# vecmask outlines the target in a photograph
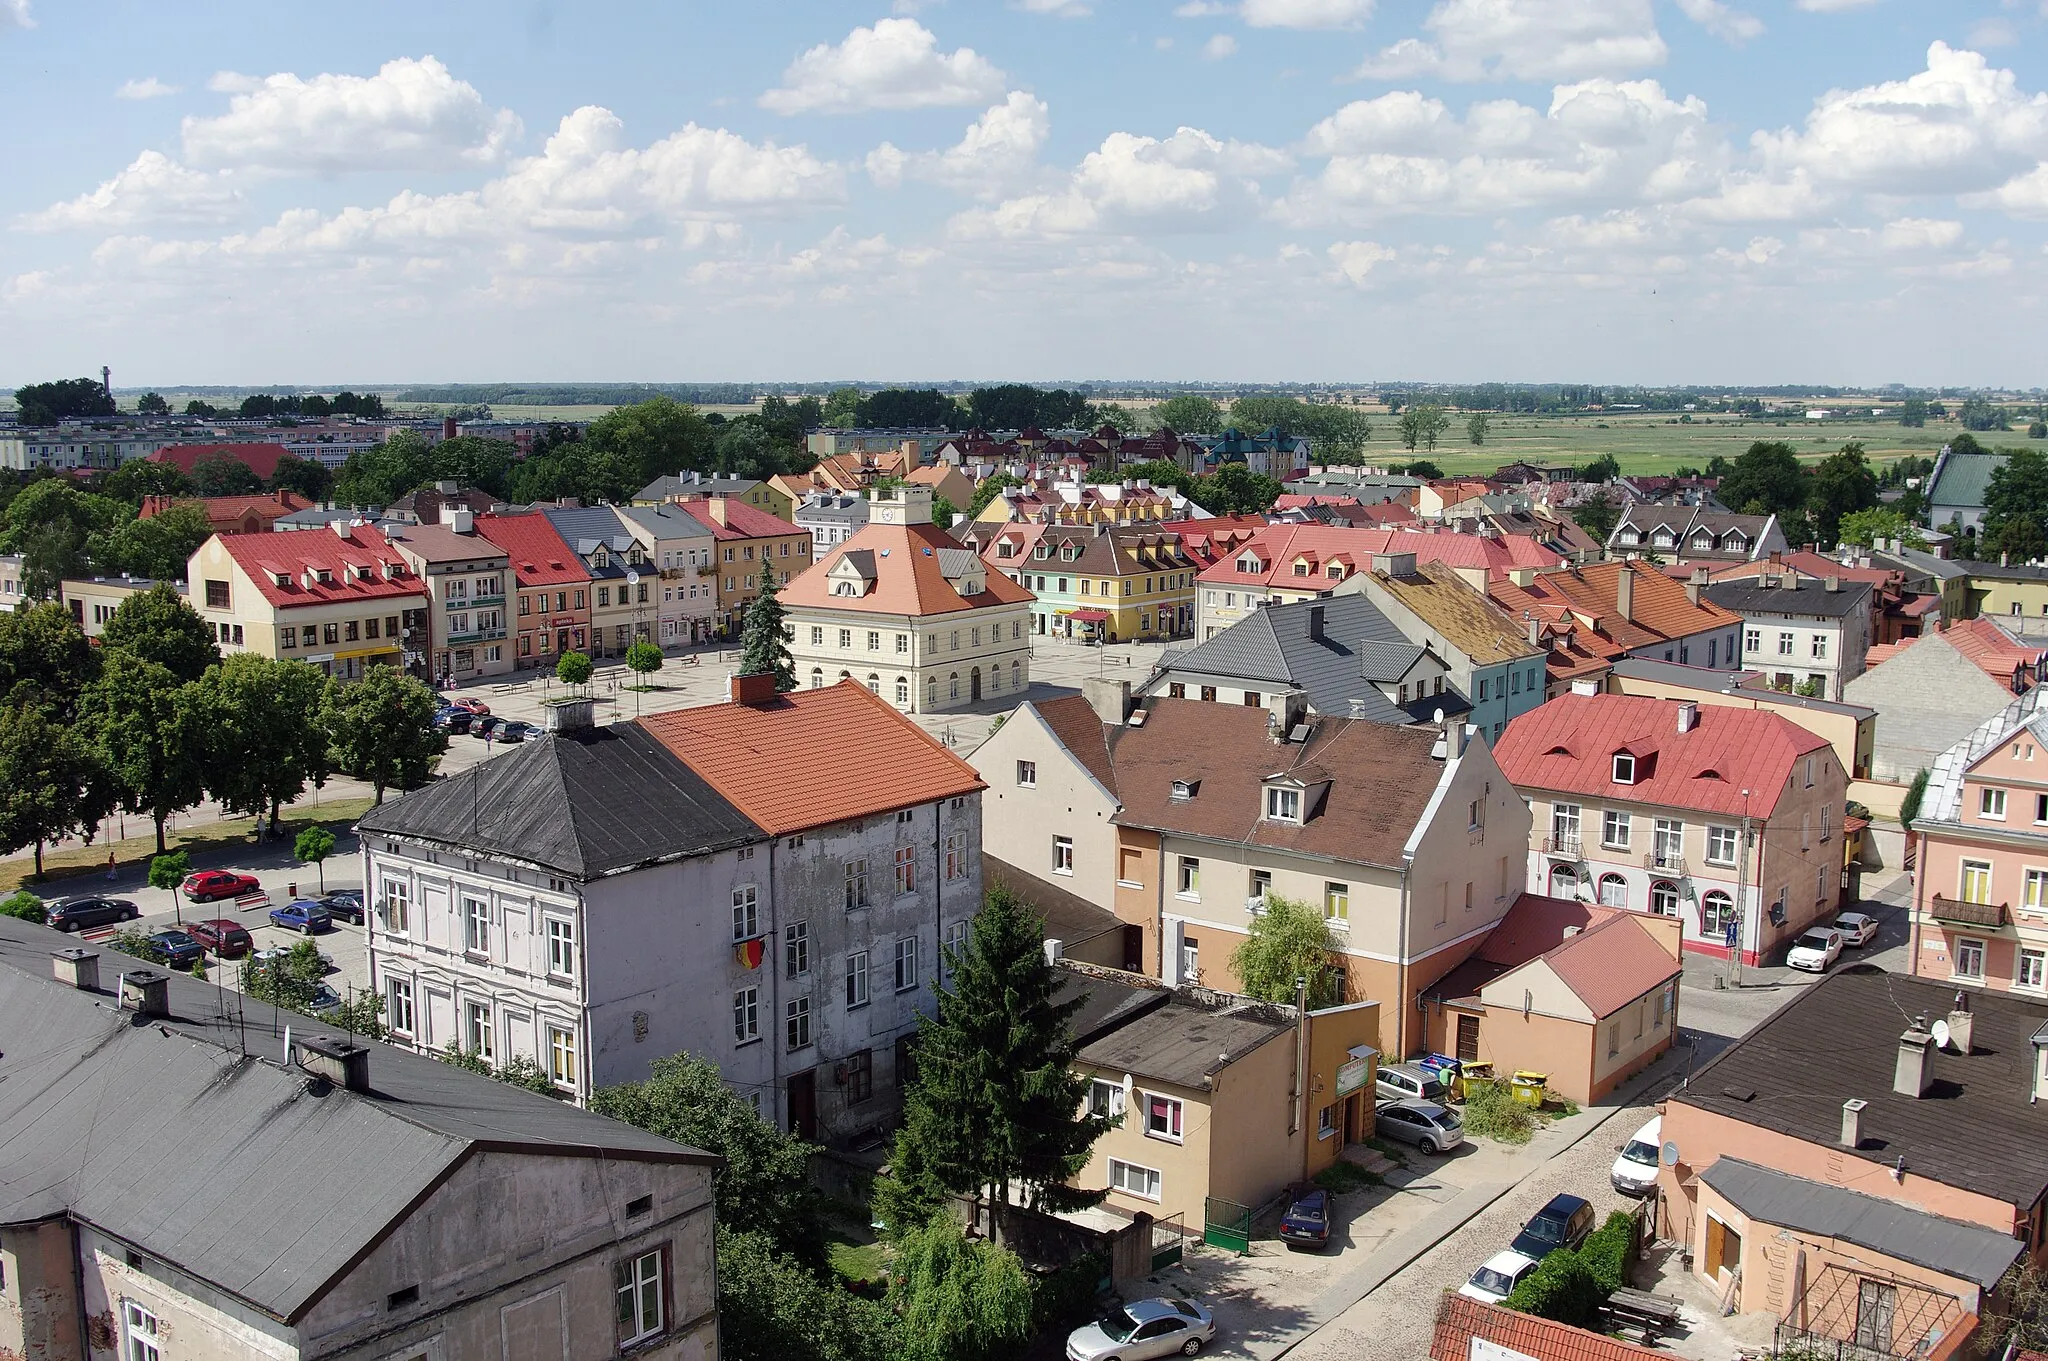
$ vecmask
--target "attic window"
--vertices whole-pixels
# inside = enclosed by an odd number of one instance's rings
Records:
[[[1333,563],[1327,566],[1326,573],[1327,577],[1331,579],[1340,579],[1344,574],[1344,569],[1342,565],[1337,563]]]
[[[1636,777],[1636,757],[1628,752],[1616,752],[1612,758],[1612,779],[1615,784],[1633,785]]]
[[[643,1195],[628,1202],[625,1209],[626,1217],[630,1219],[650,1214],[653,1207],[653,1200],[651,1195]]]
[[[1245,555],[1238,560],[1237,568],[1240,572],[1256,574],[1263,569],[1259,559],[1253,555]]]
[[[1189,801],[1195,796],[1199,786],[1199,781],[1177,780],[1172,783],[1171,792],[1172,801],[1181,802]]]
[[[367,565],[358,565],[355,570],[355,574],[358,580],[362,580],[367,581],[373,579],[373,569]]]
[[[1265,791],[1265,816],[1268,820],[1293,823],[1301,822],[1301,804],[1302,792],[1298,789],[1284,787],[1268,786]]]
[[[1305,560],[1299,560],[1293,564],[1293,574],[1297,577],[1308,577],[1311,573],[1311,564]]]
[[[289,573],[278,571],[271,574],[275,585],[282,587],[288,586],[292,583]]]
[[[390,1293],[387,1297],[387,1311],[394,1311],[417,1303],[419,1299],[419,1286],[414,1284]]]
[[[1558,745],[1549,749],[1545,754],[1551,756],[1561,756],[1570,757],[1572,754],[1566,746]]]

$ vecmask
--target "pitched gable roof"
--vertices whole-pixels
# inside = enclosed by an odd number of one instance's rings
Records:
[[[249,577],[270,605],[280,608],[351,601],[393,599],[423,596],[426,592],[418,575],[378,529],[366,524],[352,524],[342,532],[326,529],[250,535],[216,535],[216,541]]]
[[[869,523],[812,565],[780,591],[784,605],[910,616],[929,616],[1027,602],[1034,598],[1029,590],[997,571],[987,570],[970,550],[963,549],[943,531],[930,523],[906,525]],[[862,579],[875,583],[863,594],[855,596],[833,595],[831,577],[849,559],[860,568]],[[977,593],[963,595],[953,586],[971,568],[984,587]]]
[[[173,465],[188,476],[192,475],[198,463],[222,458],[243,464],[257,477],[267,483],[275,474],[278,462],[290,452],[278,443],[239,443],[191,444],[166,447],[147,456],[148,461]]]
[[[592,577],[582,561],[544,515],[531,512],[507,515],[491,514],[476,517],[475,531],[504,550],[519,586],[537,586],[588,582]]]
[[[1033,708],[1060,742],[1114,798],[1116,791],[1116,777],[1110,753],[1110,730],[1086,698],[1076,695],[1041,701],[1027,701],[1026,707]]]

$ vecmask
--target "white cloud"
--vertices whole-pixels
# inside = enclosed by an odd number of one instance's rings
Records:
[[[187,117],[181,127],[186,157],[196,164],[304,174],[370,170],[440,170],[498,162],[521,129],[518,118],[508,110],[490,110],[474,87],[456,78],[433,56],[390,60],[372,77],[321,73],[308,81],[288,72],[259,79],[224,73],[212,82],[216,90],[233,93],[228,113],[213,118]]]
[[[1766,29],[1761,20],[1720,0],[1676,0],[1678,8],[1689,18],[1713,35],[1738,46],[1762,35]]]
[[[1238,41],[1230,34],[1216,34],[1206,41],[1202,49],[1202,55],[1204,59],[1213,61],[1225,59],[1235,54],[1238,49]]]
[[[1617,76],[1663,64],[1669,51],[1657,29],[1649,0],[1437,0],[1423,24],[1434,40],[1404,38],[1364,61],[1356,74],[1365,79],[1403,80],[1427,74],[1462,81],[1489,79],[1567,80],[1600,75]]]
[[[1360,26],[1370,18],[1375,6],[1375,0],[1243,0],[1239,12],[1248,26],[1314,30],[1353,28]]]
[[[30,0],[0,0],[0,33],[13,28],[28,29],[36,26],[31,13]]]
[[[152,149],[142,153],[128,167],[90,192],[21,218],[22,225],[36,231],[105,231],[125,229],[146,223],[208,223],[229,220],[241,206],[241,195],[214,176],[183,166]]]
[[[783,85],[760,96],[761,106],[782,114],[810,112],[845,113],[884,109],[897,110],[977,104],[1002,97],[1005,83],[1004,73],[971,48],[963,47],[949,54],[938,51],[936,36],[912,18],[891,18],[878,21],[872,28],[855,28],[842,43],[816,45],[802,54],[784,71]]]
[[[2015,217],[2034,220],[2048,220],[2048,162],[2016,177],[1986,194],[1964,196],[1965,206],[1994,208]]]
[[[1183,127],[1164,140],[1125,132],[1113,133],[1084,159],[1063,190],[1009,199],[991,208],[971,210],[954,218],[949,229],[958,240],[1037,240],[1146,231],[1203,230],[1227,225],[1255,211],[1259,197],[1258,177],[1284,169],[1290,160],[1284,153],[1255,144],[1221,140],[1199,129]]]
[[[2002,17],[1988,17],[1973,23],[1968,31],[1966,45],[1973,49],[1995,48],[2015,45],[2020,39],[2019,31],[2011,21]]]
[[[1795,6],[1802,10],[1819,13],[1840,13],[1868,7],[1880,2],[1877,0],[1795,0]]]
[[[1174,17],[1187,19],[1224,16],[1234,12],[1233,6],[1218,0],[1186,0],[1173,10]]]
[[[154,76],[128,80],[115,90],[114,98],[125,100],[146,100],[175,95],[181,92],[181,87],[166,84]]]
[[[1082,18],[1092,15],[1092,6],[1084,0],[1011,0],[1012,7],[1028,13],[1064,18]]]
[[[1049,109],[1043,101],[1023,92],[1011,92],[1003,103],[990,108],[968,128],[958,144],[942,152],[905,153],[886,141],[868,155],[865,166],[870,178],[883,187],[894,187],[907,178],[925,180],[988,198],[1019,189],[1037,170],[1037,156],[1049,133]]]
[[[1327,254],[1340,274],[1354,284],[1363,284],[1376,266],[1399,258],[1400,252],[1374,241],[1360,240],[1345,242],[1337,242],[1328,247]]]

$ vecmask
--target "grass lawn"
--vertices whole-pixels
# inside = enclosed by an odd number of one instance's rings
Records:
[[[828,1256],[834,1271],[846,1282],[881,1280],[886,1272],[886,1252],[879,1242],[856,1243],[836,1238],[828,1245]]]
[[[196,856],[246,846],[255,826],[254,818],[239,818],[190,829],[167,831],[165,844],[170,851],[184,849]],[[94,845],[47,852],[44,857],[45,879],[37,886],[46,887],[61,880],[105,873],[109,843],[101,842]],[[317,822],[332,829],[346,828],[370,809],[374,800],[368,797],[323,802],[316,817],[286,818],[283,837],[288,843],[300,830]],[[139,868],[144,873],[156,853],[153,827],[141,835],[110,843],[122,869]],[[29,884],[35,867],[32,856],[0,861],[0,895]]]
[[[1910,454],[1931,457],[1962,428],[1953,421],[1932,421],[1923,428],[1906,428],[1892,421],[1846,420],[1825,422],[1730,416],[1696,416],[1689,425],[1661,415],[1619,413],[1568,417],[1494,416],[1484,446],[1475,448],[1466,441],[1462,418],[1457,417],[1436,450],[1411,453],[1400,447],[1394,417],[1376,417],[1367,455],[1376,462],[1428,458],[1452,475],[1486,473],[1514,460],[1583,464],[1603,453],[1613,454],[1625,474],[1668,472],[1681,465],[1702,467],[1717,454],[1733,460],[1757,440],[1789,442],[1803,459],[1819,460],[1852,441],[1861,441],[1875,463]],[[2023,431],[1980,437],[1986,445],[2024,443]]]

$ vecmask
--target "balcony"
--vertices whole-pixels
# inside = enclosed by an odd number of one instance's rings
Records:
[[[706,564],[700,566],[696,569],[697,575],[701,577],[716,576],[719,569],[717,564]]]
[[[1688,871],[1686,862],[1682,855],[1660,852],[1652,850],[1643,857],[1643,865],[1646,870],[1678,876],[1686,876]]]
[[[1998,929],[2010,923],[2010,913],[2007,905],[1978,903],[1949,899],[1937,893],[1932,898],[1929,909],[1930,915],[1940,922],[1992,930]]]
[[[444,639],[444,644],[450,646],[462,646],[485,642],[502,641],[508,634],[503,626],[494,629],[478,630],[462,633],[449,633]]]
[[[502,590],[496,592],[475,594],[469,598],[469,606],[474,607],[486,607],[504,604],[505,596]],[[457,602],[450,602],[453,606]]]
[[[1543,844],[1543,852],[1549,855],[1576,859],[1583,858],[1581,835],[1575,833],[1559,833],[1546,838]]]

